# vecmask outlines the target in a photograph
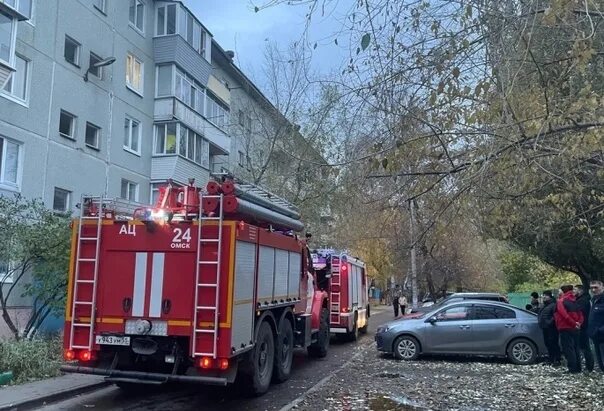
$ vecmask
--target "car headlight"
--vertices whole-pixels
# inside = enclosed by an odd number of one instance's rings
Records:
[[[388,331],[389,331],[390,327],[386,326],[380,326],[378,327],[376,332],[379,333],[384,333]]]

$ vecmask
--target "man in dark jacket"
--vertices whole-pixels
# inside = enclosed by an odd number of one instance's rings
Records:
[[[567,361],[568,369],[568,373],[581,373],[581,355],[579,345],[579,335],[583,319],[583,314],[576,303],[572,285],[563,285],[561,288],[562,295],[558,300],[556,304],[556,310],[554,314],[555,323],[559,333],[562,350]]]
[[[589,293],[585,291],[584,287],[581,285],[576,285],[574,291],[576,299],[576,303],[583,314],[584,321],[579,332],[579,347],[585,360],[585,366],[587,371],[592,372],[594,369],[594,360],[589,337],[587,332],[588,324],[588,318],[590,313],[591,303]]]
[[[538,313],[540,308],[539,298],[539,294],[536,292],[532,292],[531,295],[531,300],[530,304],[532,308],[531,309],[530,311],[532,311],[536,313]]]
[[[593,294],[592,304],[589,316],[587,332],[589,336],[592,340],[595,346],[596,358],[599,367],[602,372],[604,372],[604,286],[602,281],[592,281],[590,284],[590,288]]]
[[[538,314],[538,322],[539,326],[542,330],[544,340],[548,353],[548,359],[545,364],[559,366],[561,358],[561,353],[559,345],[559,335],[555,324],[554,315],[556,304],[551,291],[547,290],[542,293],[543,304]]]

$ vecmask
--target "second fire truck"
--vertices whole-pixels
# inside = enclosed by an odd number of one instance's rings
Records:
[[[119,202],[98,197],[83,197],[81,205],[81,216],[73,221],[71,259],[64,336],[65,359],[73,363],[61,367],[66,372],[101,375],[123,387],[144,383],[186,382],[226,385],[238,379],[252,394],[259,395],[268,389],[271,381],[282,382],[290,377],[294,347],[305,347],[311,357],[324,357],[328,350],[330,309],[328,292],[316,288],[310,253],[306,243],[295,234],[303,230],[299,212],[293,205],[258,187],[228,178],[220,181],[210,181],[203,192],[192,183],[179,188],[169,183],[161,188],[157,205],[137,209],[124,218]]]
[[[330,332],[348,341],[354,341],[358,338],[358,334],[367,332],[370,309],[368,298],[368,285],[365,262],[344,252],[339,252],[332,249],[319,249],[312,252],[313,265],[318,279],[319,288],[324,290],[330,294]]]

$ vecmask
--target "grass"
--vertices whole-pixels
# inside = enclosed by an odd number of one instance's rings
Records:
[[[54,377],[60,375],[59,367],[62,363],[62,340],[57,337],[53,338],[15,341],[9,340],[0,341],[0,372],[13,371],[13,380],[10,384],[20,384],[36,380]]]

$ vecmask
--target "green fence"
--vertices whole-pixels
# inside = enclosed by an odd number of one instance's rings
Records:
[[[531,293],[529,292],[525,292],[521,293],[508,293],[507,296],[510,304],[519,308],[520,308],[524,309],[527,304],[530,304],[531,300]]]

